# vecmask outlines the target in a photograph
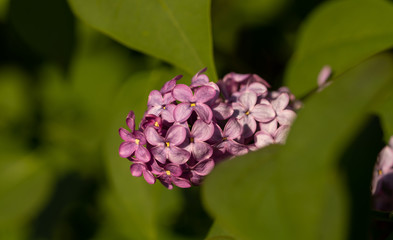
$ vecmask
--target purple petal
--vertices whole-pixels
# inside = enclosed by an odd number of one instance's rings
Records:
[[[242,127],[239,123],[235,118],[230,118],[232,119],[229,119],[224,128],[223,135],[229,139],[234,139],[240,136],[242,132]]]
[[[234,112],[233,108],[229,105],[221,102],[221,103],[212,107],[213,115],[217,120],[225,120],[232,116],[233,112]]]
[[[203,69],[193,76],[190,87],[197,87],[202,86],[208,83],[209,81],[209,77],[208,79],[207,75],[203,74],[201,74],[207,70],[207,68],[205,68]]]
[[[252,74],[250,81],[253,82],[259,82],[263,84],[267,87],[270,88],[270,84],[262,78],[256,74]]]
[[[193,125],[192,128],[191,133],[190,133],[193,138],[199,141],[205,141],[209,139],[210,139],[214,132],[214,126],[212,123],[208,124],[203,121],[198,119]]]
[[[172,178],[174,184],[178,187],[183,188],[187,188],[191,187],[191,185],[189,181],[185,179],[181,178],[174,177],[173,180]]]
[[[195,111],[200,118],[201,119],[207,123],[210,123],[212,119],[213,115],[211,108],[207,105],[203,103],[197,103],[195,107],[194,108]]]
[[[200,103],[204,103],[214,98],[216,94],[216,92],[214,88],[209,86],[204,86],[197,88],[195,91],[195,98],[196,102]]]
[[[147,127],[144,132],[146,139],[151,145],[156,146],[160,145],[163,146],[165,141],[164,142],[164,138],[158,134],[156,130],[152,127]]]
[[[393,168],[393,149],[389,146],[385,146],[381,151],[379,154],[379,156],[378,160],[376,164],[376,167],[382,170],[383,173],[392,168]]]
[[[136,150],[135,153],[136,158],[141,161],[144,162],[149,162],[151,157],[150,153],[145,147],[140,145]]]
[[[278,143],[284,144],[285,142],[290,129],[291,128],[287,125],[282,125],[284,126],[280,126],[276,131],[274,138],[275,138],[275,142]]]
[[[178,84],[173,90],[172,94],[175,99],[181,102],[192,102],[193,100],[193,94],[190,88],[186,85],[182,84]]]
[[[272,135],[274,134],[277,129],[277,123],[276,119],[273,119],[272,121],[265,123],[260,123],[259,126],[261,130],[262,131],[263,131]]]
[[[242,118],[246,116],[245,113],[249,110],[246,108],[241,104],[237,102],[233,102],[235,103],[232,103],[232,107],[234,111],[233,116],[237,118],[238,119]]]
[[[277,116],[277,120],[280,125],[291,125],[293,121],[296,117],[296,113],[293,111],[289,109],[284,109],[286,110],[279,111]]]
[[[143,176],[145,180],[148,184],[154,184],[156,180],[155,176],[150,172],[150,171],[147,170],[143,171]]]
[[[167,157],[167,148],[163,146],[157,146],[150,149],[150,150],[155,159],[159,162],[165,164]]]
[[[238,143],[232,140],[228,140],[227,142],[228,142],[226,147],[228,152],[233,155],[238,156],[243,155],[248,153],[248,148],[244,145]]]
[[[325,85],[331,74],[332,70],[330,66],[326,65],[321,69],[321,71],[319,73],[317,80],[318,87],[321,87]]]
[[[135,115],[133,111],[130,111],[128,115],[127,116],[126,121],[127,125],[131,131],[132,133],[135,129]]]
[[[223,138],[223,133],[220,127],[215,123],[213,123],[214,127],[214,131],[212,136],[208,141],[209,143],[213,143],[213,144],[221,142]]]
[[[138,130],[133,133],[133,134],[136,140],[137,138],[139,141],[138,145],[139,144],[140,145],[144,145],[146,144],[146,140],[145,135],[140,131]]]
[[[243,74],[233,73],[234,72],[230,73],[230,76],[233,81],[237,82],[241,82],[246,81],[249,77],[250,79],[251,74]]]
[[[119,153],[120,157],[126,158],[131,156],[134,153],[138,146],[136,143],[130,142],[123,142],[122,144],[121,142],[119,149]]]
[[[125,141],[134,141],[135,139],[132,134],[125,129],[123,128],[119,128],[119,134],[121,138]]]
[[[252,136],[255,132],[257,127],[257,124],[255,120],[252,116],[248,115],[250,116],[246,116],[238,120],[238,121],[242,127],[243,128],[242,137],[245,138]]]
[[[274,143],[274,140],[271,135],[262,131],[260,131],[256,133],[254,137],[255,145],[256,147],[261,148],[269,145]]]
[[[165,170],[169,171],[171,176],[175,176],[177,177],[181,175],[182,173],[181,167],[178,165],[171,163],[170,163],[165,166]]]
[[[151,91],[148,98],[148,101],[147,105],[150,106],[155,106],[160,105],[160,107],[163,103],[163,100],[162,95],[159,91],[155,90]]]
[[[177,80],[181,79],[184,76],[180,75],[178,75],[176,76],[172,79],[164,84],[164,85],[161,89],[160,91],[162,94],[167,93],[173,90],[173,89],[176,85]]]
[[[142,175],[143,171],[145,170],[145,166],[141,164],[137,163],[135,163],[130,166],[130,171],[132,175],[132,176],[137,177],[143,176]]]
[[[208,159],[199,162],[193,167],[192,171],[196,173],[201,176],[205,176],[209,174],[213,169],[215,165],[213,160],[212,159]]]
[[[165,141],[170,143],[170,147],[175,146],[177,146],[184,142],[185,139],[187,134],[186,130],[183,126],[179,125],[172,125],[168,130]]]
[[[255,83],[252,83],[247,86],[247,90],[255,92],[258,95],[256,96],[261,96],[265,94],[266,92],[267,94],[267,87],[261,83],[257,82],[253,82]]]
[[[275,99],[271,101],[271,103],[273,107],[276,111],[279,111],[285,109],[288,105],[289,101],[289,97],[288,93],[284,93],[286,92],[282,93]]]
[[[191,155],[189,152],[176,146],[172,146],[168,148],[168,160],[176,164],[183,164],[187,162]]]
[[[193,110],[193,109],[190,105],[190,103],[179,103],[174,110],[173,114],[174,116],[175,121],[180,122],[185,122],[190,117]]]
[[[163,101],[163,105],[165,105],[173,103],[175,100],[171,92],[164,94]]]
[[[252,110],[251,114],[257,121],[262,122],[268,122],[274,119],[276,115],[275,111],[274,111],[272,106],[270,105],[261,104],[257,104]]]
[[[210,158],[213,153],[213,151],[212,147],[208,144],[204,142],[195,142],[193,145],[192,151],[193,157],[194,155],[195,160],[199,161]]]
[[[148,115],[152,115],[159,116],[161,113],[163,109],[161,105],[157,105],[149,107],[146,113]]]
[[[169,104],[164,107],[166,108],[161,111],[161,115],[162,119],[170,123],[173,123],[175,121],[174,116],[174,111],[176,107],[177,106],[173,104]]]
[[[245,91],[247,92],[243,92],[239,97],[239,102],[248,110],[252,109],[255,105],[257,101],[257,94],[255,92],[249,91]]]

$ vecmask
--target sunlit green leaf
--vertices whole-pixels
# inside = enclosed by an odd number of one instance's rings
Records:
[[[167,61],[186,70],[191,74],[195,73],[206,66],[212,78],[216,78],[212,52],[212,48],[210,28],[210,0],[205,0],[195,1],[189,0],[185,1],[167,0],[150,1],[136,0],[107,0],[101,1],[87,0],[83,1],[69,0],[71,6],[76,15],[95,28],[110,36],[128,47],[135,49]]]
[[[333,73],[337,75],[350,68],[367,58],[375,54],[393,46],[393,28],[391,27],[393,22],[393,3],[386,1],[329,1],[324,4],[314,11],[304,24],[298,38],[297,47],[286,72],[285,81],[293,93],[300,96],[305,94],[317,86],[317,75],[324,65],[329,65],[333,68]]]
[[[299,113],[285,146],[281,147],[272,147],[237,158],[222,164],[212,174],[205,183],[204,193],[207,207],[223,228],[232,235],[239,239],[346,239],[348,223],[348,194],[345,190],[345,182],[338,165],[341,155],[359,128],[363,126],[372,107],[379,98],[379,94],[387,88],[393,87],[393,60],[390,56],[382,55],[365,62],[334,80],[333,84],[307,101]]]

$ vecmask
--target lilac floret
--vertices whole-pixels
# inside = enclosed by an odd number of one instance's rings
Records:
[[[146,138],[149,143],[154,146],[151,150],[152,154],[156,160],[163,164],[165,163],[167,159],[172,163],[181,164],[185,163],[189,159],[191,154],[187,150],[177,147],[183,143],[186,137],[186,129],[182,126],[178,125],[174,125],[169,128],[166,134],[165,138],[159,135],[153,127],[149,127],[145,129]]]
[[[173,189],[173,184],[181,188],[187,188],[191,187],[191,183],[186,179],[181,177],[182,173],[183,173],[181,167],[178,165],[171,163],[168,164],[163,167],[159,166],[157,163],[153,163],[152,166],[152,172],[157,175],[157,177],[163,185],[169,189]]]

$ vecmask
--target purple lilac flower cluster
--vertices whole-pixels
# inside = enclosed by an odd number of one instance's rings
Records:
[[[393,211],[393,135],[390,139],[389,144],[382,149],[378,156],[377,161],[374,168],[372,186],[373,203],[373,207],[375,210],[386,211]]]
[[[130,169],[133,176],[143,176],[149,184],[154,184],[157,178],[165,186],[170,189],[175,185],[181,188],[187,188],[193,185],[199,185],[205,176],[214,168],[215,164],[224,159],[245,154],[273,143],[284,143],[289,127],[296,116],[295,109],[295,98],[286,87],[275,91],[268,91],[270,85],[258,75],[230,73],[216,83],[210,82],[204,68],[193,77],[190,86],[176,83],[183,76],[177,76],[164,84],[160,91],[156,90],[151,91],[148,98],[147,108],[138,130],[135,130],[135,114],[131,111],[125,120],[131,132],[123,128],[119,129],[120,136],[125,141],[120,145],[119,152],[120,157],[129,159],[132,163]]]

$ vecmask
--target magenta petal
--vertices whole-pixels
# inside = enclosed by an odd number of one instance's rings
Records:
[[[251,114],[255,119],[256,120],[260,122],[268,122],[274,119],[276,115],[275,111],[274,111],[272,106],[270,105],[261,104],[257,104],[252,110]]]
[[[234,72],[230,73],[230,77],[236,82],[242,82],[248,79],[249,77],[250,79],[251,74],[243,74],[233,73]]]
[[[144,172],[143,170],[143,176],[145,180],[148,184],[154,184],[156,180],[155,176],[149,171],[145,170]]]
[[[166,105],[165,109],[164,109],[161,111],[161,115],[162,119],[170,123],[173,123],[175,121],[174,116],[174,110],[176,107],[176,105],[172,104],[168,104],[169,105]]]
[[[178,187],[183,188],[187,188],[191,187],[191,183],[188,180],[181,178],[174,177],[173,179],[173,183]]]
[[[209,174],[213,169],[215,165],[213,160],[212,159],[208,159],[199,162],[194,166],[192,171],[196,173],[201,176],[205,176]]]
[[[251,91],[245,91],[247,92],[243,92],[239,97],[239,102],[248,110],[252,109],[255,105],[257,101],[257,94],[255,92]]]
[[[223,133],[220,127],[215,123],[213,123],[214,127],[214,131],[212,136],[208,141],[209,143],[213,143],[213,144],[221,142],[223,138]]]
[[[184,142],[185,138],[186,138],[187,132],[185,128],[183,126],[179,125],[172,125],[168,130],[165,141],[169,142],[170,143],[170,147],[175,146],[177,146]]]
[[[195,142],[193,145],[192,151],[193,157],[194,155],[195,160],[199,161],[210,158],[212,156],[213,152],[213,151],[212,147],[208,144],[204,142]]]
[[[267,87],[261,83],[257,82],[254,82],[249,85],[247,89],[251,91],[254,91],[257,95],[258,96],[264,95],[267,91]]]
[[[137,163],[130,165],[130,171],[132,175],[132,176],[136,177],[140,177],[141,176],[143,171],[145,170],[145,166],[141,164]]]
[[[181,167],[178,165],[171,163],[170,163],[165,166],[165,170],[168,170],[170,172],[171,176],[175,176],[177,177],[181,175],[182,173]]]
[[[195,111],[200,118],[201,119],[207,123],[210,123],[212,119],[213,115],[211,108],[207,105],[203,103],[197,103],[195,107],[194,106]]]
[[[144,146],[138,145],[140,146],[136,149],[135,154],[136,158],[139,160],[143,162],[149,162],[151,157],[150,153]]]
[[[173,89],[176,85],[177,80],[181,79],[182,77],[182,75],[178,75],[176,76],[172,79],[164,84],[164,85],[161,89],[160,91],[162,94],[172,91]]]
[[[164,94],[163,100],[163,104],[165,105],[173,103],[175,100],[171,92]]]
[[[192,128],[191,133],[190,133],[193,138],[199,141],[205,141],[209,139],[210,139],[214,132],[214,126],[212,123],[208,124],[203,121],[199,119],[193,124]]]
[[[125,141],[134,141],[135,139],[130,132],[129,133],[126,129],[122,128],[119,128],[119,134],[121,138]]]
[[[225,120],[232,116],[232,115],[234,111],[232,107],[225,103],[218,103],[220,104],[216,105],[212,108],[213,114],[214,117],[218,120]]]
[[[173,146],[169,148],[168,153],[168,159],[172,162],[176,164],[183,164],[187,162],[190,157],[191,154],[187,151],[176,146]]]
[[[228,140],[227,142],[227,146],[226,147],[228,152],[233,155],[238,156],[243,155],[248,153],[248,148],[244,145],[238,143],[232,140]]]
[[[157,133],[157,131],[152,127],[150,126],[146,128],[144,132],[146,139],[151,145],[156,146],[160,145],[164,145],[164,138]]]
[[[265,133],[261,131],[260,131],[256,133],[254,137],[255,145],[256,147],[261,148],[271,144],[274,143],[274,140],[270,134]]]
[[[285,109],[288,105],[289,101],[289,97],[288,93],[283,92],[275,99],[271,101],[271,103],[273,107],[276,111],[279,111]]]
[[[242,127],[243,128],[242,137],[245,138],[252,136],[255,132],[257,127],[257,124],[255,120],[252,116],[246,116],[242,118],[238,120],[238,121]]]
[[[162,111],[163,110],[161,105],[157,105],[149,107],[146,113],[147,114],[158,116],[159,116]]]
[[[195,96],[196,102],[200,103],[204,103],[210,100],[215,97],[216,93],[215,89],[213,87],[207,86],[203,86],[198,88],[195,90]]]
[[[331,74],[332,70],[330,66],[326,65],[321,69],[321,70],[318,75],[317,80],[318,87],[321,87],[326,84],[327,81]]]
[[[202,86],[208,83],[209,81],[209,77],[208,79],[207,75],[203,74],[202,73],[206,71],[207,68],[205,68],[203,69],[193,76],[190,87],[197,87]]]
[[[175,99],[181,102],[191,102],[193,99],[193,94],[191,88],[184,84],[178,84],[173,90],[172,94]]]
[[[274,135],[274,134],[277,129],[277,123],[276,119],[273,119],[272,121],[265,123],[260,123],[259,126],[261,130],[262,131],[263,131],[272,135]]]
[[[190,117],[193,110],[193,109],[190,105],[190,103],[181,103],[177,105],[173,112],[175,121],[180,122],[185,122]]]
[[[133,111],[130,111],[128,115],[127,116],[126,121],[127,125],[131,131],[132,133],[135,129],[135,115]]]
[[[275,136],[275,141],[276,143],[280,143],[284,144],[285,142],[290,129],[290,126],[286,125],[282,125],[284,126],[280,126],[276,131]]]
[[[137,138],[139,141],[139,145],[143,145],[146,144],[146,140],[145,135],[140,131],[138,130],[133,133],[136,140]]]
[[[162,105],[163,101],[162,95],[159,91],[155,90],[154,90],[152,91],[151,91],[148,98],[148,102],[147,105],[150,106]]]
[[[279,112],[278,113],[277,120],[279,124],[284,125],[291,125],[293,121],[296,117],[296,113],[293,111],[289,109],[286,109]]]
[[[119,153],[120,157],[126,158],[131,156],[135,151],[138,146],[138,145],[132,142],[123,142],[122,144],[121,142],[119,149]]]
[[[226,137],[230,139],[234,139],[240,136],[242,132],[242,127],[239,123],[235,118],[230,118],[232,119],[229,119],[224,128],[223,135]]]
[[[159,162],[164,164],[166,162],[167,156],[167,148],[163,146],[157,146],[150,149],[150,150],[155,159]]]

